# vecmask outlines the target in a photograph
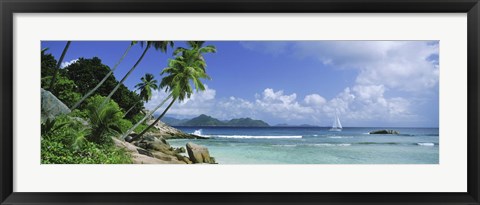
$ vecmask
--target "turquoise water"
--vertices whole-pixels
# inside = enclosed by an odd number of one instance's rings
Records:
[[[345,128],[340,132],[330,132],[328,128],[312,127],[272,127],[258,128],[206,127],[175,127],[185,132],[199,134],[210,138],[203,140],[168,140],[173,147],[184,147],[186,143],[190,141],[208,147],[211,156],[215,157],[220,164],[439,164],[439,133],[438,128]],[[379,129],[393,129],[399,131],[401,135],[371,135],[367,132]]]

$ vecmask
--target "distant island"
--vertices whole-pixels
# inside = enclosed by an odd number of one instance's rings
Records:
[[[280,123],[282,124],[277,124],[273,126],[278,127],[320,127],[316,125],[304,124],[296,125],[292,125],[284,123]]]
[[[269,127],[269,124],[261,120],[256,120],[249,118],[237,118],[229,120],[220,120],[210,116],[203,114],[199,116],[191,119],[178,119],[171,117],[166,117],[162,118],[163,122],[171,126],[218,126],[239,127]]]

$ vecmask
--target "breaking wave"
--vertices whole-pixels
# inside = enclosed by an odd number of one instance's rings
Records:
[[[422,146],[435,146],[435,143],[425,142],[423,143],[417,143],[417,145]]]
[[[213,135],[209,137],[216,138],[230,138],[247,139],[299,139],[303,137],[301,136],[260,136],[242,135]]]

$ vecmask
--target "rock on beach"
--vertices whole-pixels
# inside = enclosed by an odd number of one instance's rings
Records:
[[[211,157],[207,148],[203,146],[195,144],[191,142],[188,142],[186,145],[187,152],[191,161],[194,163],[203,163],[214,164],[215,162],[215,160]]]

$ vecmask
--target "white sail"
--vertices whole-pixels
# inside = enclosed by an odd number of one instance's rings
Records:
[[[339,118],[336,114],[335,117],[331,130],[330,128],[330,131],[340,131],[342,130],[342,126],[340,122]]]
[[[338,117],[337,115],[336,117],[336,128],[342,129],[342,126]]]

